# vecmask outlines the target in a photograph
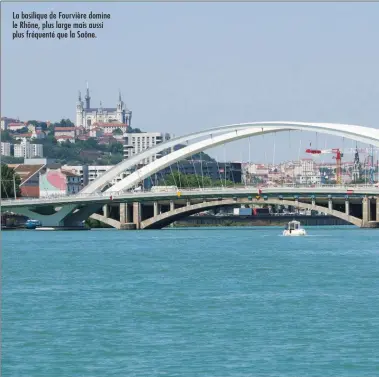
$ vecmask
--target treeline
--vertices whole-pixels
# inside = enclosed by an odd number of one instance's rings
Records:
[[[173,171],[172,173],[167,175],[159,180],[159,185],[166,186],[176,186],[179,188],[190,188],[217,187],[226,186],[230,187],[236,185],[233,181],[223,179],[219,179],[215,180],[207,176],[204,176],[192,174],[184,174],[177,171]]]

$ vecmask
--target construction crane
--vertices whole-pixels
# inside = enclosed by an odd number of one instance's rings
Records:
[[[315,155],[324,154],[334,154],[336,155],[332,158],[336,160],[336,183],[341,185],[342,181],[342,174],[341,159],[343,156],[343,154],[339,148],[335,148],[333,149],[320,150],[318,149],[306,149],[306,151],[304,152]]]

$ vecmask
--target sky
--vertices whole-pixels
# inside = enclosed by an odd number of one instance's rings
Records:
[[[1,20],[1,116],[52,121],[69,118],[75,121],[75,108],[79,89],[85,91],[86,81],[89,82],[93,106],[115,107],[119,88],[127,105],[133,112],[132,126],[147,131],[171,132],[177,136],[217,126],[242,122],[284,120],[347,123],[379,128],[379,25],[378,21],[379,3],[126,3],[2,3]],[[51,12],[102,12],[111,14],[111,20],[104,20],[104,29],[98,30],[98,39],[42,40],[12,40],[12,12]],[[304,144],[315,139],[312,135],[301,141],[294,135],[292,145],[288,141],[289,135],[277,135],[275,149],[278,158],[297,157],[300,142]],[[226,146],[229,159],[246,159],[247,142],[242,141]],[[255,140],[253,148],[257,158],[264,156],[263,141]],[[334,142],[329,138],[320,136],[320,144]],[[266,137],[266,148],[272,148],[273,138]]]

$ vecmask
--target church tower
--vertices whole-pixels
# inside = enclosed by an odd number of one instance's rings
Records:
[[[352,171],[352,181],[355,182],[359,180],[360,179],[361,167],[360,161],[359,159],[359,155],[357,147],[356,148],[354,160],[354,163]]]
[[[76,127],[84,126],[83,125],[83,103],[81,97],[81,92],[79,91],[78,99],[76,109]]]
[[[89,88],[88,83],[87,81],[87,86],[85,99],[86,105],[86,110],[90,109],[90,100],[91,98],[89,92]]]
[[[124,123],[125,123],[125,110],[123,101],[122,100],[121,93],[119,90],[119,98],[117,104],[116,113],[116,117],[119,122]]]

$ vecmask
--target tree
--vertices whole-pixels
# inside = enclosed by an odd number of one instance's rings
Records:
[[[173,171],[172,173],[165,176],[164,178],[162,177],[159,182],[159,185],[176,186],[179,188],[188,188],[209,187],[234,186],[233,182],[229,180],[214,180],[209,177],[192,174],[184,174],[177,171]]]
[[[110,153],[115,154],[123,154],[123,144],[118,142],[114,142],[110,144],[109,144],[108,148],[107,148]]]
[[[89,148],[98,149],[99,145],[98,146],[98,142],[96,138],[91,137],[89,138],[87,139],[89,140],[84,141],[84,144],[86,148]]]
[[[217,161],[211,157],[207,154],[201,151],[201,152],[198,153],[191,156],[185,159],[190,160],[200,160],[212,162],[213,162]]]
[[[129,127],[128,129],[128,133],[142,133],[142,132],[139,128],[135,128]]]
[[[16,133],[20,134],[24,134],[29,132],[28,126],[27,128],[26,126],[20,129],[16,130]]]
[[[16,195],[17,197],[21,196],[21,191],[19,185],[20,187],[21,180],[19,176],[15,173],[14,169],[8,167],[8,165],[2,164],[1,165],[1,198],[14,198],[15,195],[14,190],[14,186],[16,189]]]
[[[74,125],[74,123],[69,119],[61,119],[61,121],[57,123],[54,123],[54,126],[65,127],[73,127]]]
[[[123,133],[123,131],[119,128],[115,128],[117,129],[113,130],[112,134],[115,135],[122,135]]]
[[[9,131],[7,130],[3,130],[5,131],[1,131],[1,141],[4,142],[12,142],[13,140],[13,139]]]

